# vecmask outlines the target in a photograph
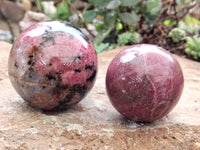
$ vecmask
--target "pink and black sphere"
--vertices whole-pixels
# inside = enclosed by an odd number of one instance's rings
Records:
[[[49,21],[45,22],[42,22],[32,26],[23,32],[14,43],[9,56],[9,76],[12,84],[21,97],[31,105],[46,110],[62,108],[78,103],[90,91],[94,84],[97,71],[97,56],[92,43],[81,31],[64,22],[56,21]]]

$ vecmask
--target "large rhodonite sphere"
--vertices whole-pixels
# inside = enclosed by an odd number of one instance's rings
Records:
[[[137,121],[146,122],[151,122],[157,119],[159,119],[166,115],[172,110],[179,100],[182,93],[184,81],[182,71],[177,61],[172,57],[170,53],[160,47],[154,45],[146,44],[140,44],[128,48],[122,51],[113,59],[108,68],[106,78],[106,86],[108,95],[113,106],[123,115],[127,118]]]
[[[9,58],[9,75],[11,82],[15,89],[23,99],[30,103],[30,105],[46,110],[50,110],[60,108],[64,108],[70,105],[78,103],[88,92],[93,87],[95,80],[97,69],[97,56],[93,45],[81,31],[71,26],[64,22],[54,21],[48,21],[46,22],[42,22],[32,26],[23,32],[15,41],[11,50]]]

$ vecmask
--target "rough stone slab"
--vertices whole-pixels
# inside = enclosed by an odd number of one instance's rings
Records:
[[[200,150],[200,71],[200,63],[189,60],[181,57],[175,56],[179,62],[184,72],[185,84],[183,94],[180,101],[173,111],[168,116],[149,124],[137,123],[133,121],[127,120],[120,115],[111,105],[106,94],[105,85],[105,76],[108,65],[112,59],[122,48],[99,54],[98,58],[99,66],[98,76],[94,87],[85,99],[75,106],[65,111],[59,112],[45,112],[28,106],[18,94],[14,90],[8,78],[7,67],[7,60],[11,45],[0,41],[0,127],[0,149],[17,150],[62,150],[66,149],[79,150],[116,150],[120,149],[141,150]]]

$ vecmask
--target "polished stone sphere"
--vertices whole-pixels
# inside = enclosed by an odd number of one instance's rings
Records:
[[[175,106],[178,102],[182,93],[184,83],[183,74],[179,64],[170,53],[160,47],[154,45],[146,44],[138,44],[130,47],[122,51],[113,59],[108,68],[106,76],[106,85],[107,93],[113,106],[124,116],[129,119],[142,122],[151,122],[155,120],[163,117],[169,113]]]
[[[92,42],[78,29],[64,22],[56,21],[49,21],[45,22],[42,22],[32,26],[26,30],[17,38],[12,47],[9,58],[9,69],[8,69],[10,80],[15,89],[23,99],[27,101],[31,105],[45,110],[49,110],[63,108],[77,103],[90,91],[94,84],[97,70],[97,56]]]

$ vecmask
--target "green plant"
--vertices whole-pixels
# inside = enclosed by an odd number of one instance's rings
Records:
[[[55,19],[69,21],[69,17],[74,14],[74,13],[71,8],[71,5],[76,1],[74,0],[62,0],[57,9],[56,14],[51,18]]]
[[[196,24],[200,26],[200,20],[199,20],[195,18],[190,16],[190,15],[186,15],[188,16],[184,16],[186,17],[182,20],[187,24]]]
[[[195,59],[198,60],[196,59],[200,59],[200,37],[194,36],[193,38],[189,37],[186,37],[187,42],[185,46],[185,53],[190,56],[191,56]]]
[[[65,0],[63,3],[58,6],[60,7],[58,7],[56,12],[55,17],[60,20],[67,20],[68,19],[70,14],[69,13],[69,9],[67,4]]]
[[[198,32],[198,28],[194,28],[192,25],[188,24],[187,25],[184,21],[180,21],[178,24],[178,28],[179,28],[185,31],[185,32],[193,34],[197,34]]]
[[[150,25],[155,23],[161,8],[161,0],[153,0],[155,1],[147,0],[88,0],[89,4],[89,5],[83,12],[83,17],[85,22],[88,23],[94,23],[96,24],[96,28],[99,34],[95,37],[94,42],[97,45],[99,45],[109,36],[114,39],[116,38],[119,33],[119,31],[123,32],[127,32],[128,31],[133,32],[140,28],[141,28],[145,26],[150,26]]]
[[[129,32],[125,32],[123,33],[118,35],[118,37],[117,42],[119,46],[123,46],[128,44],[132,44],[130,45],[135,44],[139,44],[140,42],[140,37],[141,37],[139,33],[135,32],[133,33]]]
[[[185,39],[186,34],[184,30],[177,28],[175,28],[171,30],[169,34],[169,37],[171,37],[174,43],[177,43],[183,40],[184,39]]]
[[[101,43],[98,45],[94,43],[94,46],[97,53],[100,53],[107,50],[111,50],[111,49],[115,48],[116,44],[102,43]]]
[[[53,19],[66,20],[72,24],[77,27],[82,27],[86,29],[93,38],[93,42],[98,53],[103,51],[108,50],[116,44],[121,45],[132,44],[140,42],[143,43],[149,43],[162,45],[162,43],[166,43],[168,42],[163,42],[168,34],[168,29],[167,31],[166,26],[178,26],[180,21],[186,16],[190,9],[194,7],[200,0],[135,0],[87,0],[88,4],[82,12],[75,10],[72,4],[76,1],[74,0],[58,0],[59,5],[58,6],[57,13]],[[140,38],[131,38],[131,34],[136,32],[140,33],[144,37],[139,41],[130,41],[135,40]],[[89,25],[95,26],[96,30],[99,34],[95,35],[89,29]],[[189,28],[185,27],[184,31],[188,32]],[[191,20],[191,18],[187,18],[185,23]],[[193,34],[197,30],[190,29]],[[159,39],[154,37],[158,37],[159,34]],[[122,39],[120,42],[120,38]]]
[[[191,15],[187,15],[182,19],[184,20],[179,21],[178,24],[178,28],[182,29],[183,30],[188,33],[193,34],[198,34],[198,28],[196,27],[200,26],[200,21],[195,18],[190,16]]]

